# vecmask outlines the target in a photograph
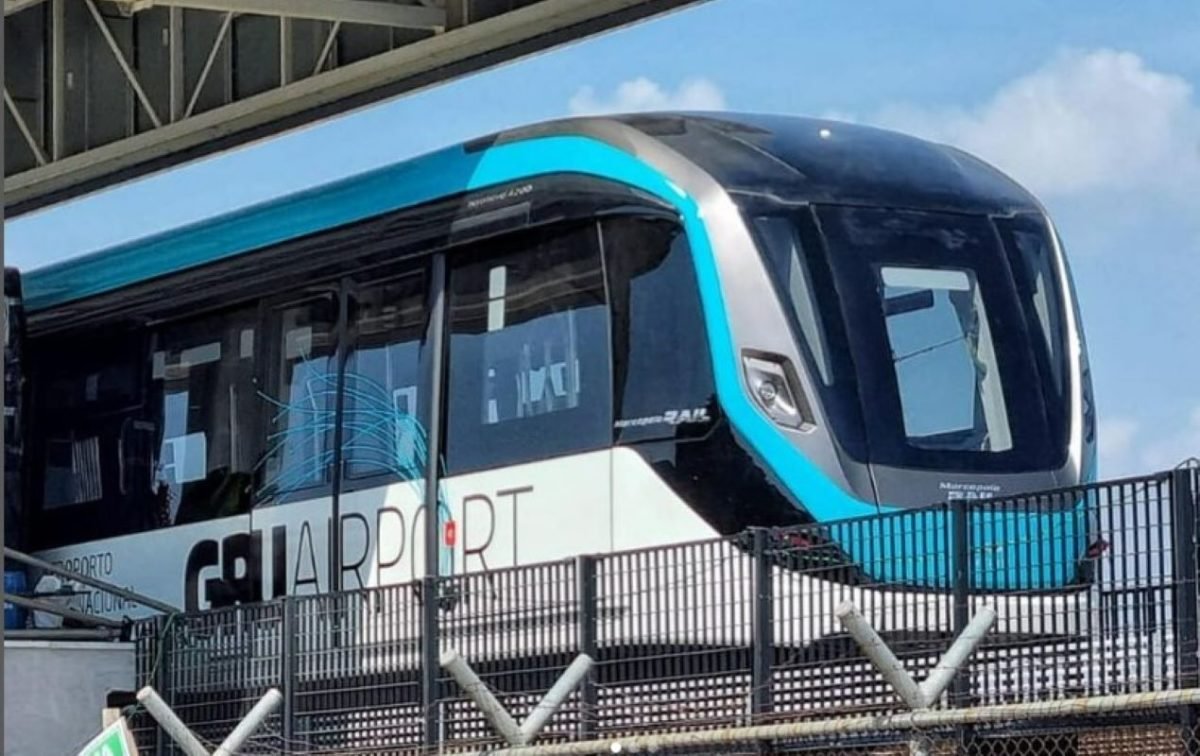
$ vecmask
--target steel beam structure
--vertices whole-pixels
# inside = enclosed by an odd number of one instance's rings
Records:
[[[6,213],[11,217],[307,124],[705,0],[4,0],[6,45],[10,47],[4,85]]]
[[[398,5],[368,0],[131,0],[130,9],[143,10],[150,7],[176,7],[215,11],[263,15],[286,19],[306,19],[416,29],[444,30],[447,15],[443,9],[419,5]]]

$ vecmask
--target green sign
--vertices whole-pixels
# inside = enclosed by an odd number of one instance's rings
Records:
[[[124,718],[120,718],[107,728],[80,751],[79,756],[136,756],[136,747],[126,725]]]

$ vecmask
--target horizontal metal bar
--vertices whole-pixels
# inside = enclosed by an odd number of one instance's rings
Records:
[[[167,614],[178,613],[179,609],[171,605],[145,596],[98,579],[89,577],[73,571],[45,561],[6,546],[3,551],[5,560],[17,561],[40,570],[61,576],[75,582],[90,586],[135,603]]]
[[[1011,721],[1023,721],[1196,705],[1200,704],[1200,689],[1181,690],[987,706],[972,708],[929,710],[877,716],[858,716],[839,719],[813,720],[776,724],[602,739],[487,751],[488,756],[579,756],[631,752],[646,753],[674,748],[705,747],[742,743],[766,742],[799,738],[923,729]]]
[[[123,627],[122,623],[108,618],[87,614],[44,601],[6,593],[3,601],[30,609],[49,613],[80,622],[100,627],[119,629]]]
[[[109,642],[119,638],[121,633],[111,628],[28,628],[24,629],[5,629],[4,634],[4,640],[41,641],[98,641]]]
[[[441,31],[446,23],[446,12],[439,8],[357,0],[152,0],[152,5],[282,17],[392,27]]]

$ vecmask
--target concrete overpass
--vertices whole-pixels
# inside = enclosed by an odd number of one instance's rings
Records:
[[[5,214],[11,217],[317,120],[705,0],[5,0]]]

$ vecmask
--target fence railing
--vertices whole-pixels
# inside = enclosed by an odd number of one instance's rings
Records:
[[[301,596],[145,621],[136,628],[140,682],[152,684],[198,735],[217,742],[268,688],[278,687],[284,704],[245,753],[373,753],[429,746],[458,751],[495,747],[499,740],[471,701],[440,668],[434,701],[423,696],[422,666],[444,650],[457,650],[515,717],[521,720],[580,652],[596,660],[591,672],[540,734],[539,743],[689,728],[714,728],[903,710],[890,688],[839,624],[834,609],[852,600],[916,679],[922,679],[980,606],[993,606],[998,616],[992,631],[935,709],[1183,689],[1198,686],[1196,533],[1198,470],[1190,469],[1000,500],[962,502],[858,520],[777,530],[754,530],[738,536],[441,578],[437,645],[422,644],[422,582],[315,596]],[[168,741],[143,718],[136,729],[145,753],[169,752]]]

